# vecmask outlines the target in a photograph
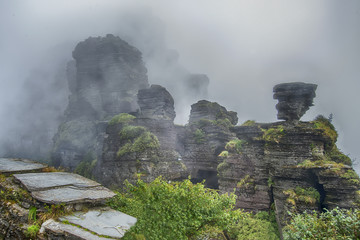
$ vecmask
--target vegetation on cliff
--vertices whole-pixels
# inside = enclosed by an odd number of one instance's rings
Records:
[[[322,239],[360,239],[360,210],[356,209],[352,210],[343,210],[336,208],[331,211],[326,211],[320,214],[316,212],[307,213],[299,214],[292,215],[292,219],[289,225],[284,228],[283,233],[284,239],[288,240],[307,239],[313,240]]]
[[[234,206],[236,198],[234,194],[227,194],[221,195],[215,190],[205,188],[203,183],[192,184],[190,180],[170,183],[160,177],[150,183],[145,183],[139,179],[135,185],[127,183],[125,191],[117,194],[117,196],[109,202],[109,206],[138,218],[138,223],[126,234],[124,239],[202,239],[216,237],[219,239],[250,239],[269,239],[278,239],[276,226],[273,214],[263,213],[255,215],[238,210],[234,210]]]

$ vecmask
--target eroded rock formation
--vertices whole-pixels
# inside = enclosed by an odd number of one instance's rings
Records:
[[[278,116],[277,114],[278,119],[287,120],[291,121],[294,120],[299,120],[303,116],[310,106],[313,106],[313,99],[316,95],[315,92],[318,85],[312,84],[308,84],[300,82],[293,83],[285,83],[276,85],[273,89],[274,95],[274,99],[278,99],[279,103],[275,106],[278,111]]]
[[[94,160],[101,156],[103,138],[105,133],[106,123],[104,121],[121,112],[130,112],[138,110],[137,99],[138,90],[148,87],[147,72],[141,57],[141,52],[118,37],[109,34],[105,37],[91,37],[78,44],[73,52],[74,61],[69,62],[67,69],[69,87],[71,94],[69,98],[69,104],[65,113],[65,120],[60,126],[57,133],[54,138],[54,146],[52,158],[54,164],[73,169],[88,155],[92,155]]]
[[[103,149],[103,154],[95,174],[100,181],[107,185],[113,185],[122,186],[125,180],[134,181],[139,177],[149,182],[160,176],[170,180],[178,180],[186,178],[188,173],[180,154],[177,150],[177,132],[173,120],[175,116],[174,106],[172,97],[165,88],[157,85],[152,85],[149,89],[139,90],[138,95],[139,112],[134,116],[124,113],[117,116],[113,119],[107,127]]]

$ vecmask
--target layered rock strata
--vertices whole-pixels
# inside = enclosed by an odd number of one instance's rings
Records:
[[[278,100],[280,102],[275,106],[278,111],[278,116],[277,114],[278,119],[291,121],[294,120],[299,120],[303,116],[310,106],[313,106],[313,99],[316,95],[315,92],[318,85],[312,84],[308,84],[300,82],[293,83],[284,83],[274,86],[273,90],[274,94],[273,98]]]
[[[184,134],[179,136],[179,141],[183,147],[182,154],[184,162],[191,174],[193,182],[200,182],[204,179],[206,187],[218,188],[218,184],[217,167],[219,163],[218,155],[225,146],[226,143],[236,136],[229,129],[236,124],[238,119],[236,113],[231,111],[227,111],[227,109],[215,102],[211,102],[204,100],[202,100],[191,106],[191,111],[189,123],[184,130]]]
[[[148,182],[154,180],[157,176],[162,176],[170,180],[179,180],[187,177],[187,171],[180,154],[177,150],[177,137],[176,128],[173,121],[175,116],[173,99],[166,89],[160,86],[154,85],[150,88],[139,91],[138,96],[138,101],[140,108],[139,112],[133,116],[125,113],[118,115],[119,121],[111,121],[106,130],[103,153],[96,175],[99,180],[105,184],[112,185],[122,186],[125,180],[134,181],[139,177]]]
[[[119,113],[136,111],[138,109],[137,98],[138,89],[148,88],[147,71],[142,60],[140,51],[119,38],[110,34],[105,37],[89,38],[77,45],[72,53],[75,60],[68,63],[67,72],[68,83],[71,94],[69,98],[69,104],[65,113],[65,121],[59,126],[58,131],[54,137],[54,148],[52,152],[52,157],[53,163],[57,166],[62,166],[71,169],[75,169],[87,156],[91,155],[94,160],[100,158],[102,154],[102,142],[105,134],[106,120]]]

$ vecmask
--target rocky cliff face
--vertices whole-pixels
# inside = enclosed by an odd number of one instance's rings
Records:
[[[173,122],[175,116],[173,99],[166,89],[157,85],[153,85],[148,89],[138,91],[138,103],[140,107],[139,112],[134,116],[126,113],[120,114],[112,119],[107,127],[106,132],[103,149],[103,154],[98,166],[96,173],[96,177],[102,182],[107,185],[111,185],[122,186],[125,180],[134,181],[139,177],[149,182],[159,176],[163,176],[167,179],[172,180],[179,180],[187,177],[187,171],[180,154],[177,150],[177,137],[176,128]]]
[[[148,87],[147,75],[147,71],[142,60],[140,51],[125,42],[119,38],[109,34],[105,37],[89,38],[78,44],[73,52],[74,61],[69,62],[67,69],[68,83],[71,94],[69,100],[69,104],[65,113],[65,120],[60,126],[57,133],[54,138],[54,146],[52,158],[55,165],[60,165],[73,169],[87,156],[92,155],[93,160],[101,156],[103,138],[105,133],[106,123],[104,121],[121,112],[130,112],[138,110],[137,99],[137,94],[138,90]]]
[[[122,186],[125,180],[133,181],[140,177],[146,181],[150,181],[161,175],[170,180],[181,180],[190,175],[193,182],[205,181],[206,186],[217,189],[224,193],[234,192],[239,197],[235,206],[251,211],[275,209],[280,227],[288,220],[288,211],[299,212],[306,210],[315,210],[320,211],[324,208],[332,209],[337,206],[349,208],[359,205],[359,193],[360,179],[351,166],[351,160],[336,147],[337,133],[329,120],[321,116],[311,122],[301,122],[300,118],[311,107],[317,85],[302,83],[288,83],[276,85],[274,89],[274,98],[279,100],[277,106],[279,119],[284,121],[269,123],[257,123],[249,120],[241,126],[236,126],[238,120],[237,114],[214,102],[202,100],[192,105],[188,124],[184,126],[174,126],[175,111],[173,98],[164,87],[157,85],[148,86],[145,69],[139,52],[118,38],[109,35],[105,38],[90,38],[77,46],[73,54],[76,61],[68,64],[69,85],[72,93],[65,121],[60,127],[55,139],[54,157],[55,163],[72,168],[88,166],[83,161],[90,156],[91,160],[98,160],[93,174],[96,179],[108,186]],[[198,92],[207,81],[206,77],[199,75],[188,84],[195,84],[194,90]]]

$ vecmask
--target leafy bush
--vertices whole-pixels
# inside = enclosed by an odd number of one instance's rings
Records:
[[[39,233],[40,227],[38,224],[34,224],[32,225],[31,225],[27,228],[26,235],[31,238],[36,238],[38,231]]]
[[[229,225],[227,229],[227,233],[230,238],[236,240],[275,240],[280,239],[274,212],[270,210],[270,213],[266,212],[260,212],[255,215],[251,213],[245,212],[239,210],[235,210],[233,214],[234,214],[232,220],[233,220]]]
[[[121,113],[115,116],[109,121],[109,125],[120,124],[118,123],[124,124],[128,124],[133,121],[132,120],[136,118],[136,117],[131,115],[127,113]]]
[[[97,159],[95,155],[91,152],[88,152],[83,158],[81,162],[77,165],[74,171],[76,173],[85,177],[89,178],[93,178],[93,171],[97,163]]]
[[[266,130],[262,129],[263,133],[263,139],[268,142],[272,142],[279,143],[280,139],[284,136],[285,132],[284,127],[281,125],[278,126],[274,128],[270,128]]]
[[[223,151],[217,156],[221,157],[226,158],[229,156],[229,152],[227,151]]]
[[[247,143],[246,142],[245,140],[234,139],[230,141],[225,145],[225,149],[230,152],[237,153],[241,153],[242,147],[243,149],[243,144]]]
[[[283,191],[284,194],[288,196],[289,197],[285,200],[289,203],[295,206],[298,201],[313,205],[320,201],[320,195],[318,191],[314,188],[311,187],[307,188],[296,187],[295,189],[290,189]]]
[[[210,227],[215,227],[223,230],[229,221],[230,213],[235,203],[235,195],[221,195],[215,190],[205,188],[203,184],[192,184],[190,180],[186,180],[182,182],[169,183],[160,177],[148,184],[139,179],[135,185],[126,182],[126,192],[120,193],[108,203],[111,207],[131,215],[137,217],[138,221],[134,227],[126,234],[124,239],[134,239],[135,235],[141,236],[142,235],[147,239],[188,239],[203,234]]]
[[[353,210],[342,210],[338,208],[333,209],[320,214],[316,212],[291,215],[292,219],[290,223],[283,229],[283,235],[285,240],[314,239],[327,239],[331,240],[346,239],[360,239],[360,210],[357,209]]]
[[[120,157],[126,154],[133,153],[141,153],[147,150],[154,150],[159,149],[160,145],[158,138],[155,135],[148,131],[144,131],[141,135],[137,137],[131,142],[127,143],[121,147],[119,149],[117,153],[117,157]]]
[[[194,133],[194,138],[196,143],[199,144],[203,143],[205,140],[205,132],[204,134],[203,130],[199,129],[196,129]]]
[[[140,136],[143,133],[147,131],[145,127],[139,126],[137,126],[127,125],[123,127],[119,133],[120,137],[122,140],[129,139],[133,139]]]
[[[332,148],[335,143],[337,139],[338,135],[335,129],[335,128],[328,119],[321,115],[320,115],[315,118],[315,120],[311,122],[314,124],[314,128],[322,130],[324,135],[328,137],[331,141],[328,145],[328,147]]]

